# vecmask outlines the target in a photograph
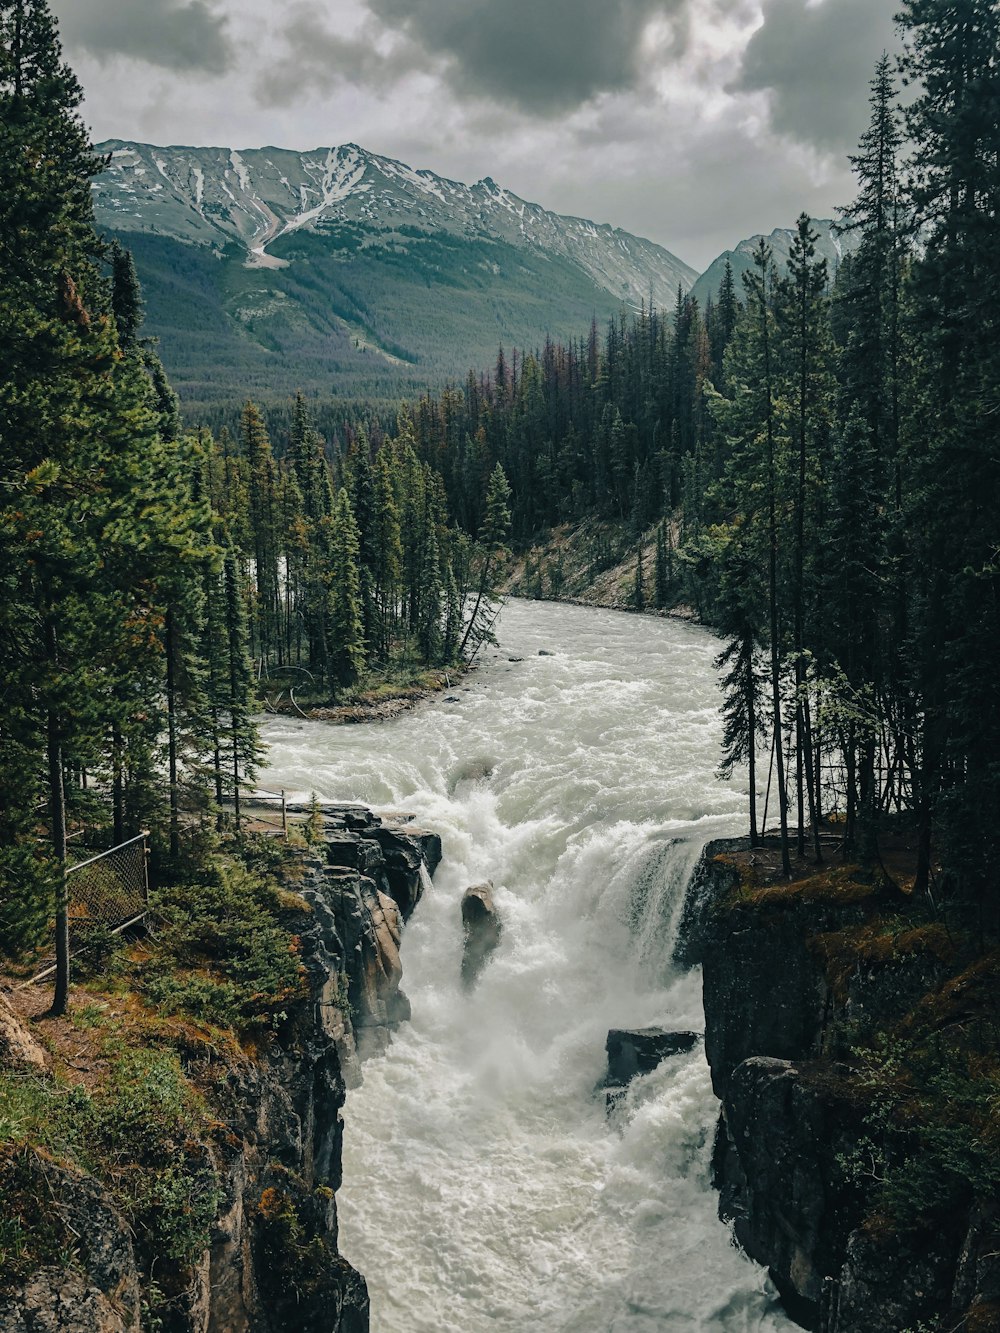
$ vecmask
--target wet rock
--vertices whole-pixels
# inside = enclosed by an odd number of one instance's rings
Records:
[[[432,876],[440,863],[442,852],[440,836],[407,823],[406,825],[379,825],[371,828],[371,837],[378,843],[383,857],[386,889],[398,905],[404,922],[408,919],[422,896],[424,885],[422,867]]]
[[[932,949],[850,958],[827,973],[828,942],[863,923],[871,902],[805,900],[794,894],[735,895],[736,867],[713,859],[711,846],[701,867],[693,917],[704,974],[706,1049],[715,1088],[723,1103],[714,1163],[722,1217],[733,1222],[735,1237],[750,1256],[768,1268],[790,1315],[805,1327],[827,1333],[853,1333],[933,1326],[976,1326],[970,1311],[1000,1309],[999,1234],[995,1215],[954,1216],[898,1236],[871,1233],[863,1225],[872,1207],[872,1185],[866,1175],[849,1169],[871,1128],[865,1123],[867,1104],[837,1060],[846,1043],[844,1033],[889,1031],[942,983],[948,970]]]
[[[548,650],[541,649],[538,654],[539,656],[548,657],[552,657],[556,655],[555,653]]]
[[[874,1329],[899,1330],[926,1327],[925,1316],[948,1308],[951,1296],[951,1280],[956,1264],[956,1254],[945,1233],[922,1238],[885,1236],[875,1238],[859,1230],[851,1234],[846,1245],[846,1259],[837,1280],[830,1282],[821,1327],[839,1333],[870,1333]],[[962,1321],[948,1327],[961,1327]]]
[[[733,903],[707,920],[703,948],[706,1052],[717,1097],[724,1098],[731,1073],[749,1057],[762,1056],[795,1061],[820,1054],[832,1000],[821,955],[807,944],[815,936],[859,924],[864,918],[863,906],[808,904],[793,898],[765,906],[743,902]]]
[[[704,947],[713,915],[738,886],[739,878],[735,866],[725,859],[734,853],[748,850],[750,845],[747,838],[715,840],[707,844],[688,883],[674,950],[674,962],[680,967],[691,968],[703,962]]]
[[[499,945],[502,935],[502,924],[493,900],[491,882],[467,889],[462,901],[462,918],[465,937],[461,969],[462,982],[466,989],[472,988],[492,954]]]
[[[606,1086],[610,1088],[626,1086],[636,1076],[652,1072],[665,1058],[692,1051],[701,1039],[699,1034],[691,1032],[679,1032],[657,1027],[637,1030],[610,1030],[607,1039],[608,1068]]]
[[[849,1151],[855,1129],[852,1117],[829,1084],[814,1083],[800,1066],[777,1059],[751,1058],[740,1064],[729,1079],[715,1152],[715,1182],[721,1193],[720,1214],[734,1224],[735,1237],[751,1258],[768,1267],[789,1313],[806,1328],[818,1329],[826,1285],[838,1272],[847,1239],[857,1220],[856,1201],[838,1163],[838,1154]]]

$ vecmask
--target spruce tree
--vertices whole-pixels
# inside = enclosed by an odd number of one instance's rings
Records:
[[[475,601],[459,647],[459,654],[463,656],[470,647],[475,653],[488,639],[496,613],[493,603],[496,592],[497,580],[506,552],[506,543],[511,524],[511,489],[502,467],[498,462],[491,476],[485,498],[485,516],[476,545],[475,563],[478,575],[474,591]]]
[[[281,659],[281,646],[279,602],[276,483],[277,475],[269,437],[259,409],[251,402],[246,402],[241,419],[241,445],[246,468],[248,541],[246,553],[253,560],[253,583],[254,589],[252,653],[265,665],[273,655]]]
[[[819,533],[816,497],[828,443],[833,393],[832,352],[825,298],[828,278],[826,261],[815,257],[818,236],[805,213],[798,220],[788,265],[788,277],[779,290],[784,370],[788,380],[788,397],[794,413],[796,477],[792,500],[794,517],[792,587],[792,641],[796,690],[795,703],[797,822],[798,855],[805,854],[806,814],[807,805],[817,862],[821,857],[810,707],[806,689],[806,644],[816,642],[815,626],[809,623],[815,598],[814,565]]]
[[[995,664],[1000,653],[1000,563],[995,518],[1000,501],[1000,459],[996,447],[995,417],[1000,385],[1000,270],[995,252],[1000,195],[1000,8],[991,0],[946,4],[939,0],[904,0],[901,18],[909,36],[905,73],[918,91],[905,116],[915,146],[910,195],[917,218],[927,229],[922,254],[914,264],[912,332],[917,370],[906,423],[910,545],[909,562],[914,587],[913,686],[922,703],[923,730],[916,776],[921,827],[918,889],[929,885],[935,821],[942,835],[942,854],[953,895],[994,923],[1000,908],[995,890],[995,866],[1000,850],[995,813],[1000,800],[1000,703],[995,686]]]
[[[772,288],[772,251],[763,239],[754,252],[754,267],[744,278],[747,299],[725,362],[730,397],[715,396],[710,405],[720,427],[726,434],[731,457],[720,487],[720,500],[735,514],[743,513],[748,527],[745,539],[767,572],[764,624],[761,635],[769,653],[772,738],[778,802],[783,873],[791,875],[788,835],[788,795],[785,778],[782,694],[784,633],[786,617],[780,573],[785,564],[787,539],[782,518],[789,443],[779,408],[778,338]]]
[[[636,551],[637,561],[633,587],[632,603],[635,610],[642,613],[646,608],[646,600],[643,545],[640,538]]]
[[[329,683],[335,687],[349,687],[355,684],[363,671],[365,660],[363,622],[360,592],[359,535],[346,488],[337,493],[332,523],[329,574],[329,606],[330,638],[328,671]]]

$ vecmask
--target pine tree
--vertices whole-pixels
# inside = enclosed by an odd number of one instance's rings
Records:
[[[330,640],[328,673],[330,684],[335,687],[350,687],[356,683],[364,669],[365,659],[362,610],[360,597],[359,534],[346,489],[342,488],[337,494],[332,524],[329,576]]]
[[[817,791],[810,709],[806,689],[806,642],[816,642],[808,621],[814,590],[808,553],[817,549],[818,523],[813,493],[817,490],[827,444],[832,397],[832,350],[825,301],[828,278],[826,261],[815,257],[817,235],[805,213],[799,218],[788,264],[789,277],[780,289],[780,315],[783,326],[783,352],[789,384],[789,401],[793,407],[797,468],[792,504],[794,516],[792,588],[792,622],[795,681],[796,783],[798,814],[797,844],[800,857],[805,853],[806,815],[807,804],[817,862],[821,859]]]
[[[478,537],[475,562],[478,567],[478,578],[475,590],[475,602],[459,648],[459,655],[464,656],[470,645],[474,653],[487,641],[496,612],[492,604],[496,589],[496,580],[506,553],[506,542],[511,526],[510,496],[511,490],[502,466],[498,463],[491,476],[485,498],[485,518]]]
[[[912,331],[917,371],[907,422],[907,467],[910,474],[909,563],[914,590],[913,681],[924,721],[916,778],[920,819],[919,890],[929,885],[935,819],[942,830],[942,853],[955,895],[995,922],[998,910],[994,869],[1000,849],[995,812],[1000,801],[1000,706],[993,676],[1000,647],[1000,563],[995,519],[1000,499],[1000,462],[995,443],[995,415],[1000,392],[1000,279],[995,240],[1000,219],[1000,10],[992,0],[945,4],[938,0],[904,0],[901,19],[909,34],[906,74],[919,91],[907,111],[907,125],[915,145],[911,198],[917,217],[927,228],[923,252],[914,265]]]
[[[770,663],[771,720],[779,813],[783,873],[791,875],[788,836],[788,794],[785,780],[782,696],[784,618],[779,575],[783,560],[783,480],[789,443],[783,433],[778,400],[777,330],[772,293],[772,251],[762,239],[754,254],[754,268],[744,276],[747,300],[725,363],[730,397],[715,396],[710,405],[719,425],[729,439],[730,458],[720,489],[722,502],[734,513],[742,513],[748,526],[745,539],[767,570],[766,617],[762,639],[767,643]]]
[[[373,544],[375,554],[374,593],[378,611],[377,650],[383,660],[388,660],[397,620],[402,566],[402,549],[399,514],[393,472],[393,462],[390,450],[384,446],[377,455],[374,472]]]
[[[50,11],[41,0],[0,4],[0,300],[6,314],[0,328],[0,463],[10,483],[0,506],[0,578],[6,595],[0,610],[0,646],[15,653],[2,662],[8,714],[32,725],[15,731],[27,742],[22,758],[47,793],[50,835],[58,890],[56,1012],[66,1005],[69,974],[68,915],[64,876],[67,824],[67,769],[99,771],[108,758],[105,738],[114,703],[156,683],[162,643],[158,629],[157,553],[173,543],[184,561],[193,555],[189,518],[182,499],[173,495],[170,453],[157,433],[159,418],[152,387],[139,358],[121,355],[107,292],[95,265],[101,249],[93,226],[90,181],[99,168],[77,114],[81,91],[62,61]],[[21,832],[12,828],[11,854],[22,857]],[[21,798],[30,810],[34,794],[25,790]]]
[[[137,273],[132,253],[116,239],[111,245],[112,308],[115,318],[119,342],[123,351],[128,351],[136,345],[144,317],[144,306]]]
[[[724,700],[722,711],[724,724],[723,758],[719,768],[720,777],[729,780],[738,764],[747,764],[749,772],[749,818],[751,847],[759,845],[756,795],[758,746],[766,737],[766,673],[762,661],[760,635],[766,616],[764,605],[766,598],[761,579],[761,568],[747,522],[740,519],[723,535],[718,556],[718,590],[715,620],[718,631],[729,641],[716,660],[716,668],[724,673],[721,682]]]
[[[223,674],[217,683],[220,691],[216,698],[216,704],[229,718],[228,734],[222,733],[220,751],[224,751],[228,741],[228,762],[234,806],[234,821],[238,833],[241,821],[241,792],[243,784],[253,778],[260,751],[258,731],[254,721],[255,703],[252,662],[249,655],[249,615],[242,581],[235,554],[231,549],[226,555],[223,567],[223,581],[225,604],[226,651],[223,661],[228,680]]]
[[[246,554],[252,558],[255,593],[251,650],[264,666],[272,655],[280,656],[281,636],[279,631],[276,472],[270,441],[260,411],[251,401],[244,406],[241,422],[241,442],[247,477],[247,518],[249,541]]]
[[[656,538],[654,578],[654,603],[657,609],[662,610],[667,609],[670,604],[671,586],[670,558],[668,545],[670,538],[667,519],[663,519],[657,527]]]

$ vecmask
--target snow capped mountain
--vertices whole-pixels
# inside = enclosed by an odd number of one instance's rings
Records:
[[[224,148],[160,147],[112,140],[99,148],[112,156],[108,170],[93,183],[98,223],[120,232],[154,234],[223,251],[234,244],[242,248],[247,265],[274,268],[289,262],[283,253],[291,236],[304,231],[329,238],[333,246],[345,228],[358,229],[372,243],[405,243],[411,231],[477,240],[492,240],[574,265],[600,290],[633,307],[652,298],[659,306],[672,304],[679,286],[689,291],[698,274],[662,247],[610,226],[554,214],[507,191],[488,177],[470,187],[348,145],[302,153],[274,148],[238,151]]]
[[[753,255],[761,239],[765,239],[772,251],[773,261],[780,273],[784,273],[796,233],[795,228],[778,228],[766,237],[758,234],[740,242],[735,248],[720,255],[693,286],[692,295],[703,307],[709,297],[716,299],[723,279],[726,261],[731,263],[736,281],[737,293],[741,300],[743,292],[742,275],[753,267]],[[853,234],[838,234],[831,220],[813,220],[813,229],[818,235],[816,246],[817,256],[827,260],[831,278],[834,276],[843,258],[853,252],[858,242]]]

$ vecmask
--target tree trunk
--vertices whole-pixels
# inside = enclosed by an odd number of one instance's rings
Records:
[[[50,707],[47,714],[47,756],[49,781],[50,827],[51,841],[58,867],[58,879],[55,916],[55,934],[56,968],[54,992],[50,1012],[54,1017],[64,1014],[67,1008],[70,978],[69,906],[66,872],[67,840],[61,721],[56,710]],[[55,669],[58,659],[57,631],[49,619],[46,623],[46,650],[50,666]]]
[[[179,860],[180,850],[178,772],[176,687],[175,676],[176,634],[173,612],[168,610],[166,624],[166,680],[167,702],[170,827],[169,835],[170,855],[174,861]]]

